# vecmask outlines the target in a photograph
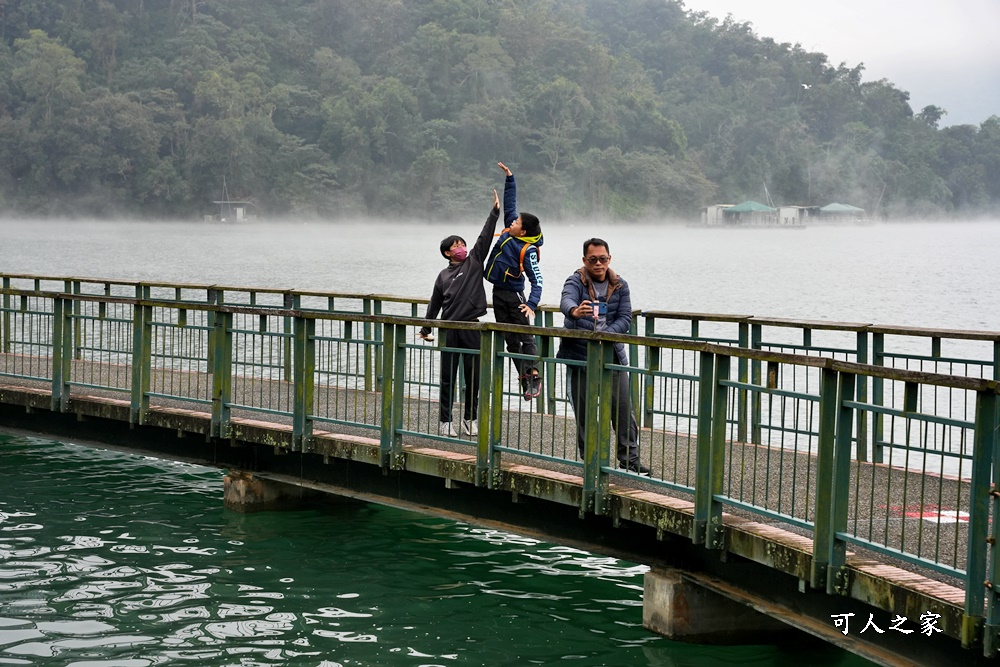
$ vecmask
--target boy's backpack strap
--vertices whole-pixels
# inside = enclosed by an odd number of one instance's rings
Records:
[[[519,258],[519,264],[520,270],[523,275],[524,271],[524,258],[527,251],[530,247],[536,247],[536,252],[539,256],[540,260],[540,250],[536,246],[525,243],[522,247]]]

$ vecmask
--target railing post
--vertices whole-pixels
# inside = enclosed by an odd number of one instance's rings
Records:
[[[828,594],[847,594],[846,555],[846,541],[837,538],[837,533],[842,533],[847,531],[851,462],[852,431],[854,420],[853,409],[845,404],[854,401],[857,376],[849,373],[841,373],[839,383],[839,395],[837,399],[837,414],[833,466],[833,475],[830,486],[830,527],[828,532],[830,539],[827,551],[828,568],[826,590]]]
[[[712,549],[724,549],[724,530],[722,522],[722,504],[715,500],[715,496],[722,493],[724,481],[728,398],[729,389],[722,382],[730,379],[731,357],[727,355],[716,355],[715,376],[712,385],[713,396],[709,482],[707,521],[705,528],[705,547]]]
[[[884,437],[884,415],[877,413],[873,415],[871,458],[873,463],[883,463],[883,448],[882,444]],[[884,333],[872,333],[872,364],[878,366],[884,366]],[[880,377],[872,377],[872,403],[877,406],[884,406],[884,380]]]
[[[68,409],[69,393],[69,381],[73,348],[72,343],[72,319],[70,315],[72,311],[72,305],[69,300],[59,297],[55,297],[53,305],[52,348],[53,352],[52,365],[52,399],[51,408],[53,412],[64,412]]]
[[[386,347],[392,347],[392,356],[393,368],[392,372],[391,411],[392,416],[390,437],[388,442],[389,468],[395,470],[403,469],[402,437],[400,433],[403,427],[406,359],[407,354],[406,343],[406,327],[402,325],[392,325],[392,344],[386,343]],[[384,395],[391,392],[383,391]]]
[[[611,465],[611,448],[617,446],[611,443],[612,415],[617,408],[613,400],[613,386],[616,382],[614,376],[615,371],[609,370],[608,366],[615,363],[615,344],[608,342],[600,342],[601,368],[600,372],[598,412],[599,422],[599,434],[597,442],[598,460],[597,460],[593,511],[597,514],[607,514],[610,508],[608,503],[609,477],[603,470]],[[619,428],[628,428],[628,424],[619,424]]]
[[[993,346],[993,362],[992,367],[994,380],[1000,381],[1000,341],[994,341]]]
[[[983,619],[983,607],[987,603],[984,639],[984,653],[988,656],[994,655],[1000,646],[1000,596],[997,589],[1000,584],[1000,564],[995,540],[1000,536],[997,517],[1000,504],[996,494],[1000,484],[1000,471],[996,471],[998,460],[998,397],[994,390],[977,391],[972,456],[972,470],[969,492],[970,503],[966,563],[966,591],[961,638],[963,647],[968,648],[974,644],[978,625]],[[992,527],[992,549],[990,545],[991,505],[993,510]],[[989,566],[987,570],[987,552],[989,548]]]
[[[475,480],[476,486],[483,486],[488,487],[490,483],[491,455],[493,450],[491,444],[492,402],[491,397],[493,362],[493,332],[484,329],[479,332],[480,337],[479,364],[478,409],[477,414],[478,424],[476,473]]]
[[[72,307],[71,311],[73,316],[70,320],[72,331],[72,358],[77,360],[82,359],[82,329],[79,317],[81,313],[81,302],[75,298],[72,302]],[[80,295],[82,292],[82,285],[80,280],[73,280],[71,290],[74,295]]]
[[[640,378],[638,374],[630,372],[629,377],[630,404],[636,413],[643,409],[637,406],[642,406],[642,400],[644,392],[640,394]],[[639,346],[634,343],[629,343],[628,359],[631,365],[639,367],[640,363],[639,352]],[[642,316],[641,311],[633,311],[633,316],[630,324],[629,335],[638,336],[638,317]]]
[[[737,393],[737,438],[739,442],[746,443],[748,432],[748,389],[739,389]],[[744,357],[739,357],[737,364],[738,382],[745,384],[749,382],[749,368],[748,359]],[[742,348],[749,348],[750,327],[747,322],[740,322],[738,333],[738,346]]]
[[[395,434],[395,424],[393,410],[394,389],[396,380],[394,376],[396,350],[395,337],[395,329],[393,325],[386,324],[380,328],[383,342],[381,350],[382,366],[385,370],[382,379],[382,389],[380,432],[380,464],[384,470],[390,467]]]
[[[501,353],[504,349],[504,340],[502,332],[494,331],[492,335],[491,354],[490,362],[492,366],[491,373],[491,389],[489,395],[489,433],[488,484],[490,489],[501,488],[501,454],[495,450],[502,439],[503,407],[505,360]]]
[[[600,477],[601,449],[604,444],[601,440],[602,433],[600,407],[602,390],[603,342],[595,340],[587,341],[587,355],[584,387],[574,387],[575,395],[580,396],[581,388],[584,394],[583,406],[577,405],[576,410],[583,409],[585,416],[583,493],[580,510],[581,515],[594,511],[597,486]]]
[[[548,360],[544,366],[543,382],[545,389],[544,395],[545,403],[545,413],[555,415],[557,410],[556,381],[556,364]],[[552,336],[543,336],[542,344],[539,348],[542,357],[548,359],[555,357],[555,344],[556,338]],[[550,311],[544,311],[544,326],[548,329],[554,328],[554,313]]]
[[[293,409],[293,449],[303,452],[310,451],[312,443],[313,421],[310,417],[314,403],[315,369],[315,319],[298,316],[294,318],[294,352],[293,375],[295,403]]]
[[[292,317],[284,316],[282,319],[282,328],[285,335],[282,339],[283,369],[282,380],[288,382],[294,381],[293,366],[293,346],[288,345],[287,341],[294,336]],[[299,295],[294,295],[291,293],[287,292],[283,294],[283,307],[287,310],[298,309],[299,305]]]
[[[10,315],[10,294],[5,292],[3,296],[2,330],[0,330],[0,341],[2,341],[2,352],[6,354],[11,352],[10,337],[11,324]],[[10,278],[5,276],[3,279],[3,290],[10,290]]]
[[[754,391],[751,400],[751,428],[750,435],[752,444],[761,444],[762,401],[760,392]],[[751,323],[751,339],[750,343],[751,349],[762,350],[762,325]],[[755,386],[761,386],[761,361],[754,358],[751,362],[751,383]]]
[[[644,380],[645,390],[645,400],[642,406],[642,423],[644,428],[652,428],[653,422],[655,395],[655,379],[654,374],[660,370],[662,348],[658,347],[647,346]],[[652,338],[655,333],[655,318],[645,316],[644,332],[647,338]]]
[[[534,312],[534,318],[533,325],[536,331],[544,327],[544,314],[540,305]],[[542,357],[548,356],[544,353],[544,342],[541,334],[534,334],[535,348],[539,356]],[[546,396],[541,391],[534,401],[536,408],[539,413],[544,413],[546,408]],[[544,388],[546,370],[544,365],[540,364],[535,366],[541,378],[542,385]]]
[[[867,462],[869,458],[868,437],[868,410],[857,410],[856,458],[860,462]],[[858,364],[868,364],[868,331],[859,331],[857,335],[856,360]],[[860,403],[867,403],[868,397],[868,378],[864,376],[859,378],[857,386],[857,398]]]
[[[379,349],[380,345],[383,341],[383,330],[390,325],[378,323],[374,328],[374,335],[375,345],[371,347],[374,358],[374,391],[384,391],[384,381],[383,377],[386,367],[383,362],[385,357],[384,352]],[[382,313],[382,303],[380,299],[373,302],[373,314],[379,317]]]
[[[649,345],[646,349],[646,371],[644,380],[645,398],[643,402],[643,428],[652,428],[653,424],[655,396],[655,374],[660,371],[661,347]]]
[[[699,352],[698,416],[695,473],[695,499],[694,518],[691,539],[694,544],[706,544],[706,531],[711,512],[712,494],[711,478],[712,468],[712,409],[713,405],[716,361],[714,354],[709,352]]]
[[[217,312],[215,323],[215,354],[213,374],[212,415],[211,431],[213,436],[221,438],[229,437],[230,431],[232,380],[233,314],[225,312]]]
[[[132,374],[130,390],[130,424],[134,426],[140,423],[140,417],[143,395],[143,384],[142,380],[144,373],[148,373],[149,365],[149,358],[143,353],[151,350],[146,343],[145,326],[145,308],[141,303],[143,296],[143,286],[136,284],[135,289],[135,299],[133,303],[132,344]]]
[[[206,321],[208,329],[207,354],[207,361],[208,371],[211,373],[215,363],[216,341],[215,342],[216,330],[215,324],[217,315],[216,311],[210,310],[207,314]],[[220,306],[223,305],[223,292],[210,287],[207,291],[206,299],[207,303]]]
[[[367,342],[371,340],[372,326],[371,322],[365,321],[362,328],[363,332],[363,352],[364,358],[363,360],[364,384],[365,391],[372,391],[374,384],[373,351],[371,347]],[[366,315],[370,315],[372,311],[372,301],[369,297],[362,300],[362,312]]]
[[[824,367],[821,371],[819,394],[819,430],[817,447],[816,480],[816,491],[814,512],[813,549],[812,569],[810,575],[810,585],[817,589],[825,589],[829,565],[829,557],[834,539],[832,510],[834,495],[834,467],[836,444],[836,428],[838,409],[838,372]]]

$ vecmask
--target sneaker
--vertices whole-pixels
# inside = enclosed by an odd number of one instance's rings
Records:
[[[645,466],[638,461],[634,461],[627,464],[620,463],[620,467],[630,472],[645,476],[651,476],[651,472],[649,468]]]
[[[476,437],[478,434],[478,430],[477,421],[474,419],[470,420],[462,420],[463,431],[471,437]]]
[[[541,380],[539,374],[531,374],[521,377],[521,383],[523,391],[523,400],[530,401],[541,394]]]
[[[439,429],[439,434],[453,437],[458,437],[459,435],[452,422],[440,422]]]

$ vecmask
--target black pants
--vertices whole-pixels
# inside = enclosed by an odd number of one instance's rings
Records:
[[[516,291],[493,288],[493,299],[494,315],[497,323],[528,325],[534,324],[520,311],[519,306],[524,303],[523,294]],[[513,353],[537,356],[537,348],[534,336],[527,334],[505,333],[505,340],[507,351]],[[537,370],[537,362],[533,360],[514,359],[513,361],[519,376],[523,377]]]
[[[612,406],[611,419],[617,442],[617,458],[622,467],[639,461],[638,442],[638,426],[631,410],[628,377],[627,373],[620,371],[612,371]],[[567,366],[567,372],[569,396],[574,412],[577,425],[578,449],[581,459],[584,455],[586,420],[587,373],[585,367]]]
[[[464,404],[464,419],[471,420],[477,417],[480,363],[478,354],[444,351],[441,356],[440,389],[439,399],[440,415],[439,422],[452,422],[453,396],[457,373],[460,365],[463,371],[465,381]],[[464,348],[478,352],[480,348],[480,335],[478,331],[453,330],[444,330],[444,347],[455,348]]]

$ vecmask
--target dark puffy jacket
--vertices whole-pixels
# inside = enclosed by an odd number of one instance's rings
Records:
[[[590,317],[574,318],[571,313],[584,300],[596,301],[596,296],[585,268],[581,268],[567,278],[563,287],[560,303],[560,308],[564,316],[564,329],[594,331],[594,320]],[[629,334],[632,318],[632,308],[628,283],[609,268],[607,274],[608,284],[606,326],[605,331],[610,333]],[[557,358],[585,360],[587,353],[587,342],[582,339],[573,339],[563,338],[560,342]],[[617,364],[628,364],[624,343],[615,343],[616,360]]]
[[[437,277],[425,315],[425,319],[435,319],[440,311],[443,320],[458,321],[474,321],[487,313],[487,304],[482,277],[484,261],[499,218],[499,211],[495,206],[491,211],[480,234],[464,262],[456,264],[450,263]],[[420,330],[425,335],[430,333],[430,328],[424,327]]]

